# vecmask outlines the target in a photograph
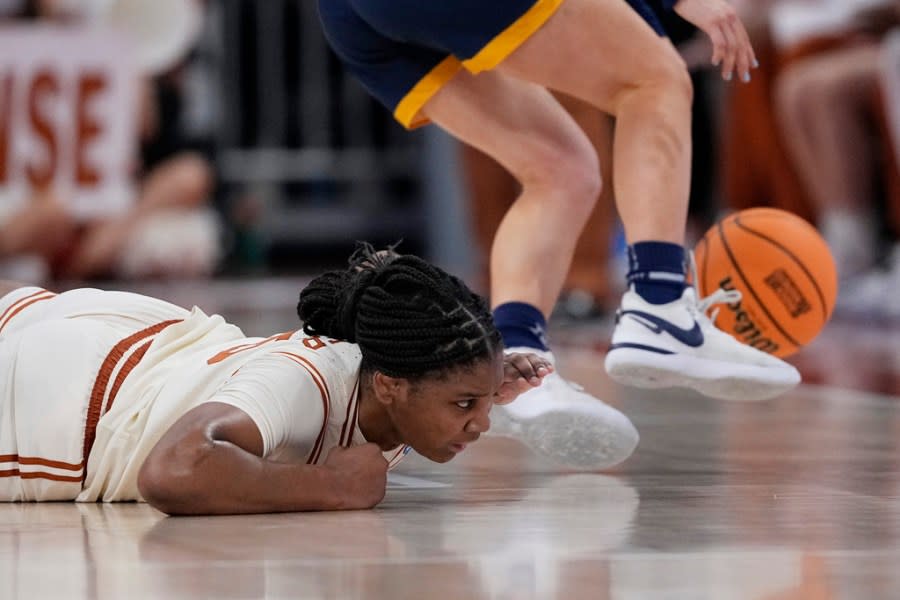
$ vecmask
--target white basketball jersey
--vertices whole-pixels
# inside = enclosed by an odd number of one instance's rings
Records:
[[[333,447],[358,445],[366,442],[358,426],[360,350],[355,344],[293,332],[262,338],[248,338],[218,315],[208,316],[196,308],[190,312],[155,299],[129,294],[80,289],[57,296],[38,290],[22,290],[16,297],[4,298],[0,313],[15,316],[0,334],[0,356],[5,352],[18,360],[4,359],[9,384],[0,387],[0,464],[0,498],[25,500],[66,499],[115,501],[140,499],[136,477],[144,460],[165,432],[185,413],[204,402],[220,402],[240,408],[255,422],[262,436],[264,458],[320,465]],[[392,466],[406,454],[406,446],[384,454]],[[54,377],[47,377],[47,360],[58,356]]]
[[[202,338],[213,336],[219,324],[209,325],[209,318],[197,311],[189,318],[162,331],[127,380],[110,410],[101,418],[88,464],[88,476],[79,501],[138,499],[137,474],[146,457],[163,434],[187,411],[205,402],[220,402],[240,408],[257,424],[263,440],[263,456],[277,461],[320,464],[335,445],[347,447],[367,443],[358,427],[360,349],[353,343],[290,332],[266,338],[245,338],[209,344]],[[404,447],[385,455],[394,464],[406,453]]]

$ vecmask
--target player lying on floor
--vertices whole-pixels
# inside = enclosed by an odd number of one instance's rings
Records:
[[[8,282],[0,286],[0,500],[144,501],[169,514],[213,514],[368,508],[384,498],[387,471],[411,448],[433,461],[446,462],[489,429],[492,405],[509,401],[553,371],[549,362],[532,354],[506,354],[485,301],[456,278],[417,257],[362,247],[351,257],[349,269],[324,273],[301,292],[298,310],[304,329],[264,338],[247,338],[237,327],[195,308],[189,311],[160,300],[131,293],[78,289],[60,294]],[[602,453],[603,439],[585,439],[558,449],[536,448],[555,460],[589,466],[592,452]],[[598,416],[584,415],[547,421],[573,442],[596,435]],[[579,456],[567,457],[568,447],[578,448]]]

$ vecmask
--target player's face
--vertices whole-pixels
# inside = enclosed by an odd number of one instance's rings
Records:
[[[503,380],[503,362],[502,353],[498,353],[490,359],[481,361],[466,369],[455,369],[445,373],[440,377],[421,380],[410,386],[407,401],[394,407],[392,416],[395,427],[402,439],[421,455],[436,462],[448,462],[490,428],[489,413]]]

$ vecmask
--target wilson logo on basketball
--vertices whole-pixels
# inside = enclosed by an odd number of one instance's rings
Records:
[[[728,309],[734,314],[735,320],[733,328],[733,332],[736,337],[745,343],[764,352],[775,354],[779,351],[779,345],[769,338],[764,336],[761,330],[755,323],[750,314],[742,308],[741,301],[735,303],[727,304]],[[730,276],[720,281],[720,287],[726,290],[734,290],[735,287]]]
[[[810,303],[802,293],[799,288],[784,269],[776,269],[763,280],[775,293],[792,317],[797,318],[809,312],[812,308]]]

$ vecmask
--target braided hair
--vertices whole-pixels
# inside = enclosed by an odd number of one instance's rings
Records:
[[[467,287],[462,281],[416,256],[396,254],[392,247],[377,253],[369,243],[360,243],[350,259],[348,269],[328,272],[316,278],[301,292],[297,310],[306,334],[332,337],[359,344],[363,359],[363,371],[376,370],[394,377],[417,378],[433,372],[468,366],[490,357],[502,347],[501,337],[494,324],[486,301]]]

